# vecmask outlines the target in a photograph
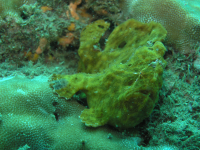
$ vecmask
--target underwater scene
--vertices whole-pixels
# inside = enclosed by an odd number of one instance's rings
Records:
[[[0,0],[0,150],[200,150],[200,0]]]

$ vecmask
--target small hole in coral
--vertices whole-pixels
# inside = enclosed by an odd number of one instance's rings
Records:
[[[29,16],[22,12],[21,11],[21,15],[20,15],[23,20],[27,20],[29,17]]]
[[[53,106],[57,106],[58,104],[58,102],[53,102]]]
[[[59,120],[59,116],[58,113],[54,112],[54,115],[57,122]]]
[[[58,43],[54,41],[49,43],[51,44],[50,45],[51,49],[57,49],[58,47]]]
[[[86,143],[86,141],[82,140],[81,140],[81,143],[84,147]]]

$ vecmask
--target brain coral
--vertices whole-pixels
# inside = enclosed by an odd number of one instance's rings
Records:
[[[99,42],[102,36],[109,27],[109,23],[102,20],[99,20],[87,26],[81,33],[80,46],[78,53],[80,57],[79,68],[80,73],[72,75],[53,75],[51,85],[59,95],[68,99],[72,97],[77,92],[80,90],[86,94],[89,108],[84,110],[80,116],[81,120],[88,126],[96,127],[108,124],[120,129],[125,129],[133,127],[138,124],[150,115],[158,99],[158,92],[162,85],[162,75],[166,62],[163,58],[166,49],[162,43],[167,33],[165,29],[158,23],[152,22],[145,24],[132,19],[131,19],[115,28],[108,38],[104,50],[101,49]]]

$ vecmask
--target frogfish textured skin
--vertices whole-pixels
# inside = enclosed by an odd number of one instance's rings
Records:
[[[84,109],[80,117],[83,123],[87,126],[96,127],[108,124],[120,129],[127,129],[135,126],[141,122],[150,115],[158,99],[158,94],[162,84],[162,76],[163,70],[166,65],[166,62],[163,57],[166,49],[162,43],[166,36],[167,32],[161,24],[153,22],[146,24],[144,24],[133,19],[131,19],[116,27],[106,40],[104,51],[101,49],[100,42],[101,37],[109,27],[109,23],[102,20],[99,20],[89,25],[82,31],[80,41],[80,46],[78,53],[80,57],[79,68],[79,73],[71,75],[53,75],[50,80],[50,84],[61,97],[71,98],[75,93],[81,90],[86,94],[89,109]]]

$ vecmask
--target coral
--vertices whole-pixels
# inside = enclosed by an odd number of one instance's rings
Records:
[[[179,50],[179,52],[185,53],[189,54],[190,45],[194,42],[200,41],[199,40],[200,31],[199,29],[199,25],[198,21],[189,15],[189,14],[177,1],[173,0],[139,0],[137,1],[127,0],[124,2],[128,4],[123,8],[123,12],[126,12],[122,18],[124,18],[128,16],[129,18],[133,18],[139,21],[146,23],[153,21],[157,22],[163,25],[166,29],[168,33],[167,36],[167,44],[174,47],[174,48]]]
[[[67,28],[69,32],[70,31],[75,31],[75,25],[76,27],[75,23],[71,23],[69,27]]]
[[[40,54],[44,52],[44,51],[47,47],[48,42],[46,38],[41,38],[39,42],[39,45],[34,54],[32,54],[29,50],[28,54],[27,52],[24,52],[25,56],[26,59],[27,57],[27,59],[32,61],[35,62],[38,60]]]
[[[91,9],[99,15],[104,16],[111,16],[109,17],[113,16],[114,18],[120,14],[121,10],[121,8],[124,4],[124,0],[103,0],[99,1],[93,0],[87,0],[86,3],[86,7],[89,9]]]
[[[30,148],[27,144],[25,145],[24,146],[19,148],[18,150],[26,150]]]
[[[153,138],[149,141],[150,145],[161,145],[167,142],[174,145],[179,147],[179,149],[192,149],[197,150],[200,146],[200,129],[200,103],[199,84],[200,79],[198,75],[198,71],[196,72],[195,68],[185,68],[192,65],[193,61],[192,57],[168,56],[167,61],[169,62],[167,66],[168,69],[165,70],[163,76],[164,80],[163,81],[163,85],[162,89],[159,94],[160,98],[159,103],[157,107],[151,116],[151,122],[147,128],[148,131]],[[180,60],[176,62],[173,60],[177,60],[180,59]],[[190,80],[188,83],[188,79]]]
[[[196,60],[194,61],[193,65],[196,70],[198,70],[199,73],[200,71],[200,53],[199,53],[195,56],[197,56]],[[200,52],[200,47],[199,50]]]
[[[108,124],[120,129],[127,129],[135,126],[141,122],[150,115],[158,98],[158,92],[162,85],[162,73],[166,63],[163,57],[166,50],[162,42],[166,36],[167,32],[160,24],[153,22],[146,24],[131,19],[115,28],[106,41],[106,45],[103,51],[99,42],[101,37],[109,27],[109,23],[102,20],[99,20],[89,25],[82,31],[80,41],[80,47],[78,51],[80,57],[79,68],[80,73],[72,75],[53,75],[51,79],[51,85],[58,94],[62,97],[70,98],[77,92],[81,90],[86,94],[89,108],[83,111],[80,117],[82,121],[88,126],[96,127]]]
[[[27,4],[32,2],[34,1],[28,0],[8,0],[10,1],[6,0],[0,0],[0,16],[3,18],[8,15],[12,17],[17,17],[15,18],[20,19],[20,11],[19,7],[23,5],[23,4]]]
[[[42,6],[41,9],[43,13],[44,11],[44,13],[48,11],[51,11],[53,9],[50,7],[46,6]]]
[[[0,102],[0,140],[0,150],[7,150],[27,149],[40,150],[56,150],[89,149],[97,150],[102,149],[107,150],[119,148],[119,149],[128,150],[123,143],[123,138],[127,136],[123,136],[119,133],[106,127],[102,127],[97,129],[90,129],[85,127],[80,121],[78,117],[84,108],[74,100],[66,101],[57,97],[49,86],[48,77],[44,76],[39,76],[32,79],[28,79],[23,76],[16,76],[14,77],[7,77],[0,80],[0,95],[1,93]],[[112,135],[112,139],[108,139],[108,135]],[[132,139],[126,141],[131,143]],[[137,146],[136,144],[131,146]]]
[[[64,47],[65,47],[73,42],[74,38],[74,34],[70,32],[65,35],[67,36],[64,36],[58,39],[58,44],[63,46]]]
[[[0,90],[1,95],[0,102],[0,112],[2,115],[2,123],[0,126],[0,149],[16,149],[27,144],[33,149],[42,149],[39,147],[45,148],[49,147],[48,145],[53,142],[50,139],[49,131],[54,130],[56,126],[55,117],[53,114],[55,110],[55,108],[52,104],[55,100],[54,96],[49,89],[47,83],[46,85],[47,78],[43,78],[39,77],[32,80],[32,81],[25,78],[21,76],[17,76],[15,77],[5,78],[2,80],[0,80],[0,85],[1,83]],[[43,88],[43,91],[40,89]]]
[[[37,53],[32,54],[31,52],[26,53],[28,52],[24,52],[24,54],[25,58],[29,60],[30,61],[36,62],[38,60],[39,56],[39,54]]]
[[[39,54],[43,53],[43,52],[47,46],[48,41],[47,40],[46,38],[41,38],[39,44],[38,48],[36,49],[36,53]]]
[[[79,20],[79,16],[76,12],[77,6],[78,5],[82,2],[82,0],[78,0],[78,1],[73,2],[75,3],[70,2],[69,9],[72,16],[74,18],[77,20]]]
[[[92,19],[93,16],[89,13],[87,13],[87,9],[85,8],[78,8],[77,11],[80,15],[81,16],[85,18]]]

